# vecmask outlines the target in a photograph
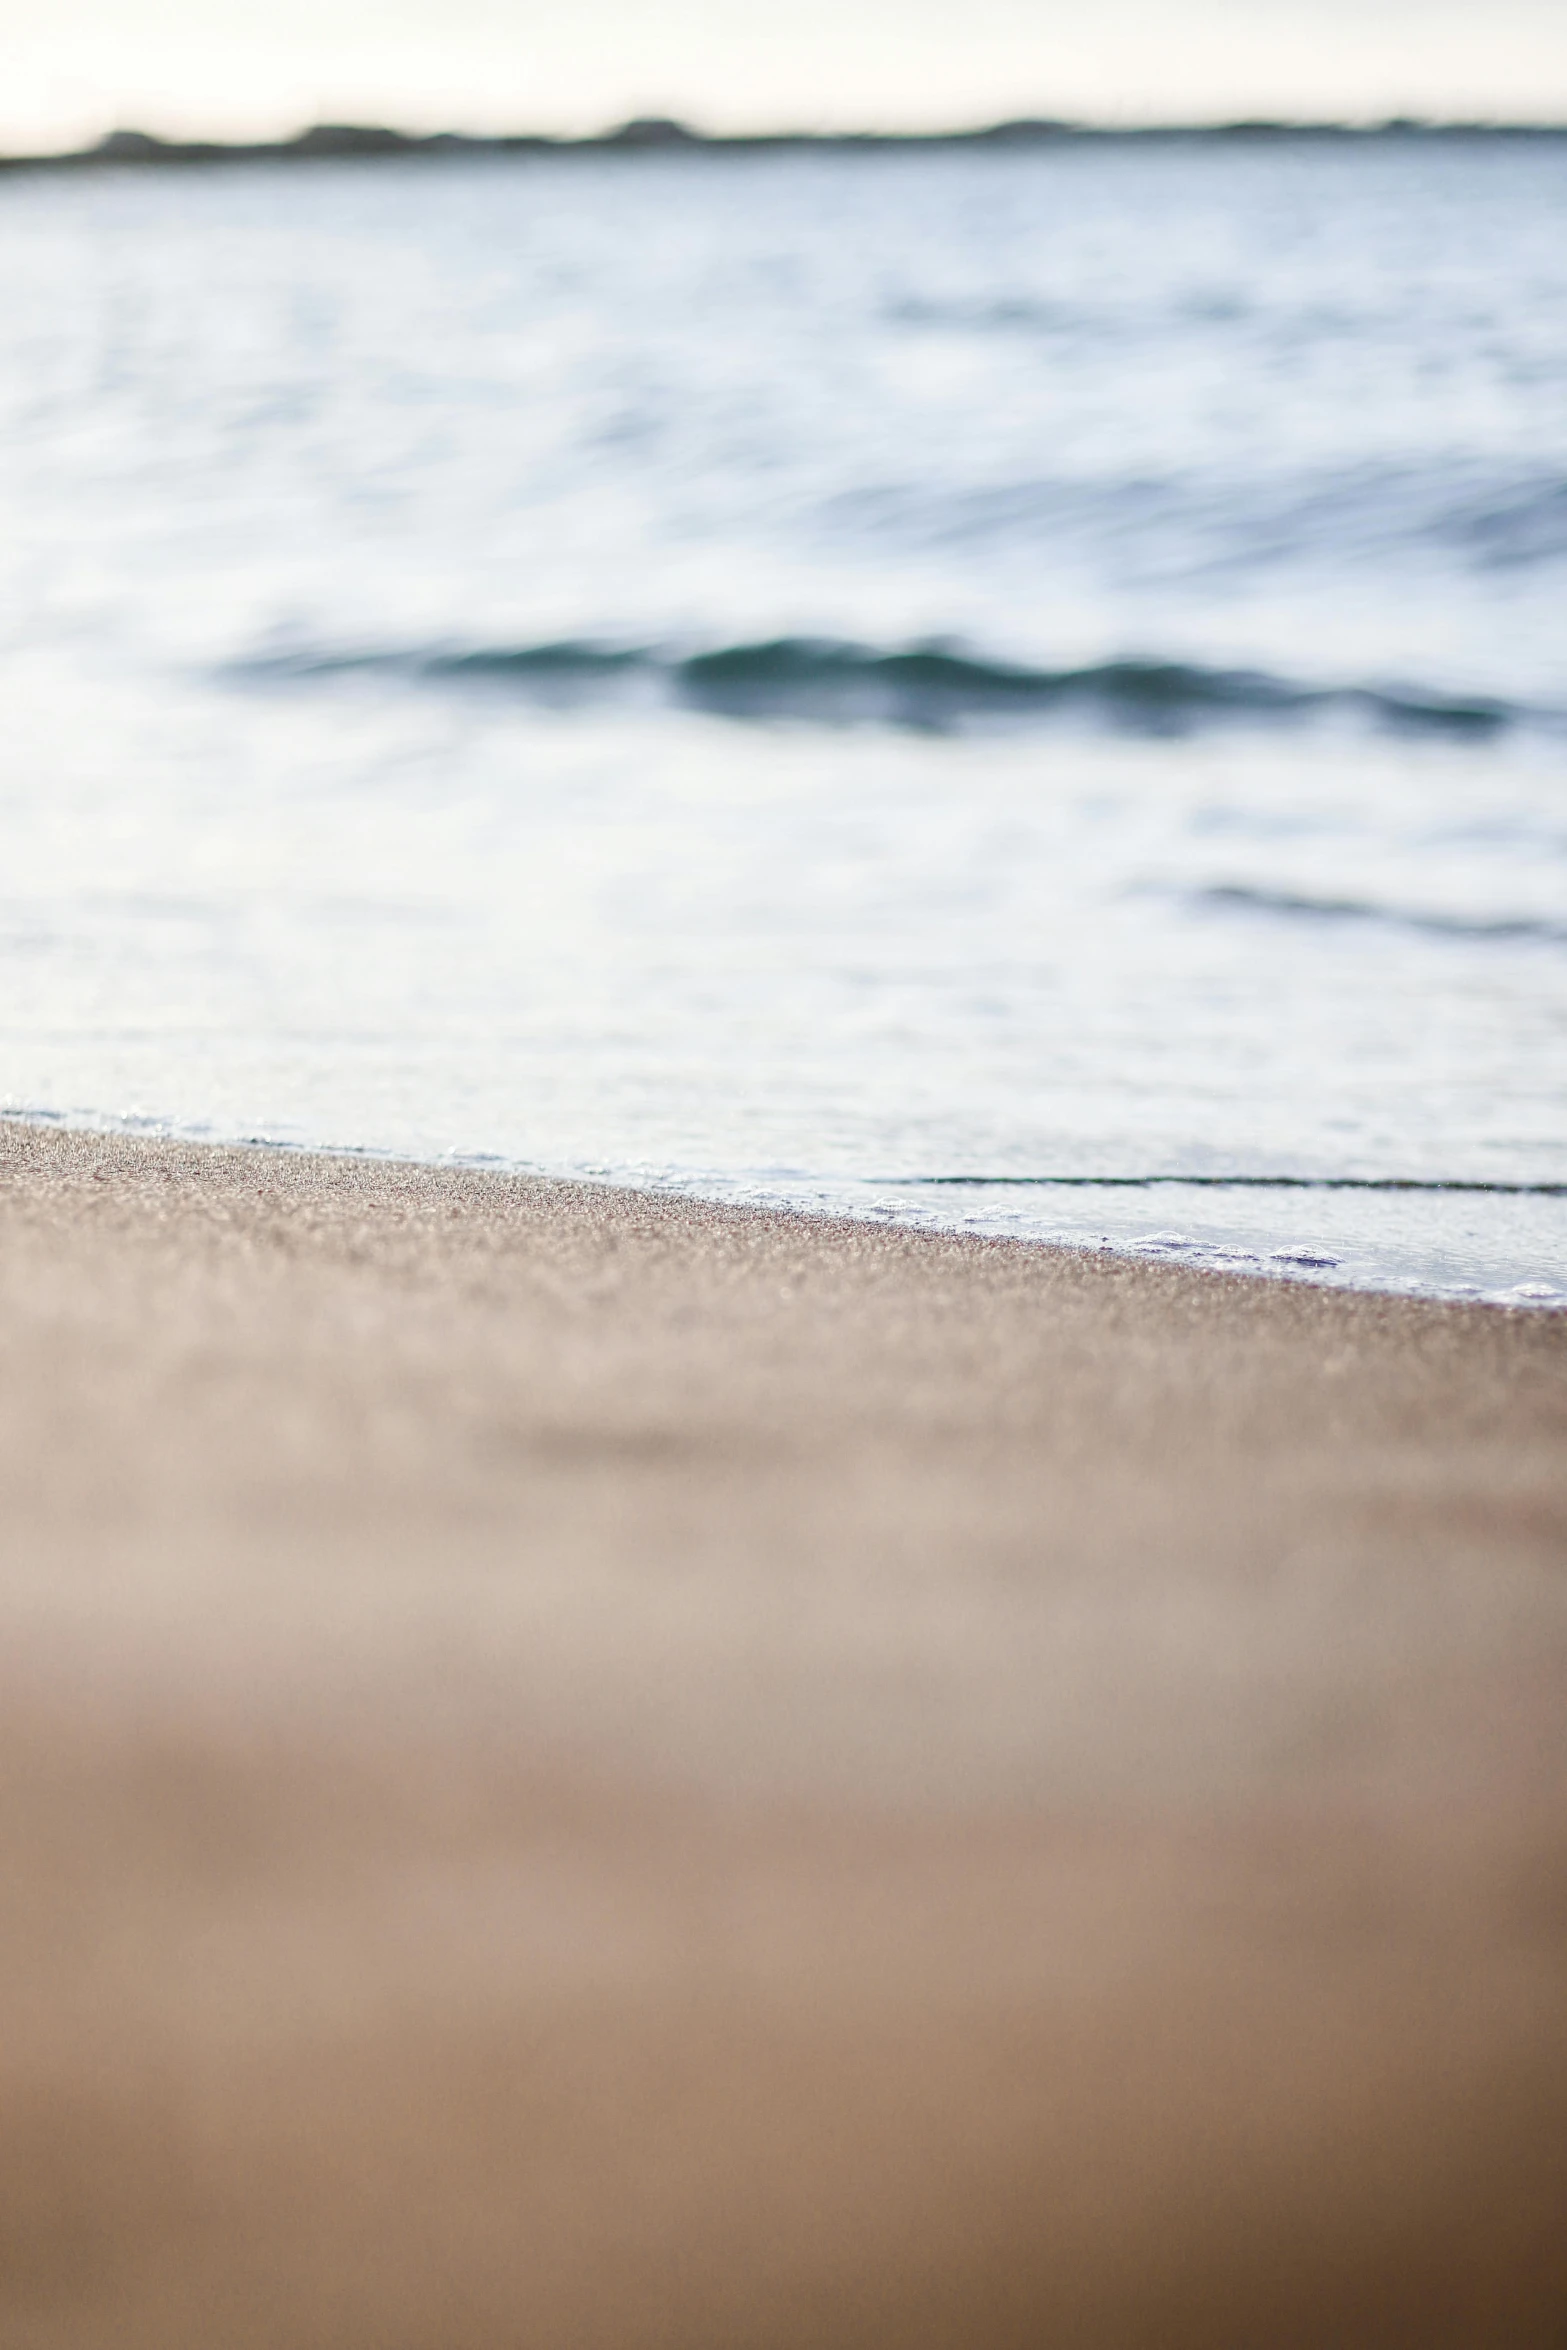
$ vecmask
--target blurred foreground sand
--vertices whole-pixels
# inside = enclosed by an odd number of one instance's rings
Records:
[[[873,2350],[1042,2345],[1560,2344],[1567,2323],[1567,1321],[1246,1284],[1162,1267],[390,1165],[153,1145],[0,1126],[0,1850],[0,2343],[8,2350]]]

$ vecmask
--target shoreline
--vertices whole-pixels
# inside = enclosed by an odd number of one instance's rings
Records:
[[[0,1966],[12,2028],[0,2057],[0,2332],[33,2350],[71,2344],[666,2344],[817,2350],[1233,2340],[1548,2344],[1567,2316],[1567,1722],[1567,1332],[1557,1317],[1198,1272],[1147,1260],[331,1153],[155,1142],[0,1120],[0,1433],[9,1537],[0,1589],[0,1781],[12,1858]]]
[[[1098,1232],[1099,1216],[1075,1229],[1054,1222],[1048,1230],[990,1228],[972,1216],[944,1220],[925,1200],[969,1192],[1052,1198],[1075,1206],[1086,1193],[1113,1198],[1183,1194],[1197,1201],[1265,1195],[1336,1202],[1349,1195],[1375,1206],[1414,1199],[1567,1200],[1567,1182],[1549,1179],[1270,1174],[924,1174],[907,1177],[812,1178],[797,1197],[756,1177],[669,1177],[665,1182],[634,1174],[550,1172],[483,1153],[420,1158],[367,1145],[180,1132],[159,1121],[105,1121],[84,1113],[0,1107],[0,1133],[7,1127],[81,1141],[106,1137],[173,1151],[242,1151],[304,1163],[317,1160],[420,1174],[550,1186],[743,1214],[802,1218],[809,1224],[891,1230],[1183,1267],[1197,1276],[1312,1287],[1337,1294],[1535,1314],[1567,1314],[1567,1289],[1531,1266],[1521,1281],[1464,1279],[1444,1288],[1429,1274],[1398,1273],[1374,1258],[1343,1256],[1357,1241],[1278,1232],[1227,1239],[1186,1234],[1149,1239]],[[856,1203],[854,1187],[889,1197]]]

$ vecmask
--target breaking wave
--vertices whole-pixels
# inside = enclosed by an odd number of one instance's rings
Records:
[[[229,673],[247,682],[282,682],[375,673],[435,687],[508,690],[541,706],[562,708],[655,700],[740,721],[794,720],[827,725],[880,725],[932,732],[1071,717],[1138,735],[1172,735],[1226,722],[1295,723],[1339,715],[1390,732],[1484,739],[1521,725],[1567,727],[1567,712],[1541,706],[1388,684],[1312,684],[1257,671],[1135,656],[1076,667],[1038,667],[986,657],[952,642],[932,641],[886,649],[837,638],[792,636],[694,651],[571,640],[530,645],[369,649],[297,649],[256,656]]]

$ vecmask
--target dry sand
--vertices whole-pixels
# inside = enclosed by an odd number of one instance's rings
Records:
[[[0,2343],[10,2350],[992,2350],[992,2346],[1560,2345],[1567,2308],[1567,1321],[1321,1293],[1098,1258],[396,1166],[71,1136],[0,1127],[0,1821]]]

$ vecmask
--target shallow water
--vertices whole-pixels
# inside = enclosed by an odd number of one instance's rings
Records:
[[[565,1170],[1185,1256],[1304,1278],[1550,1304],[1567,1279],[1567,139],[1066,143],[1037,150],[427,160],[11,180],[0,187],[0,627],[10,737],[0,787],[0,1095],[13,1110]],[[1473,1189],[1319,1189],[1321,1179]]]

